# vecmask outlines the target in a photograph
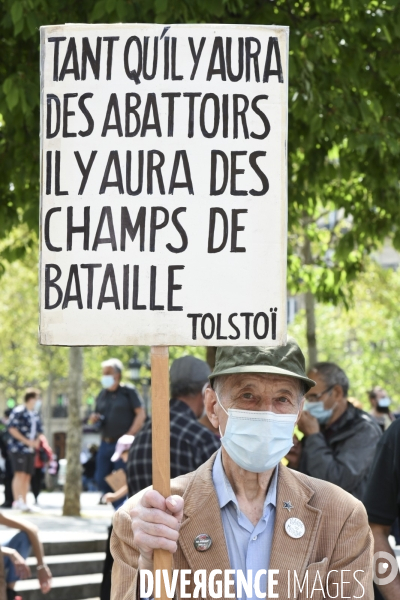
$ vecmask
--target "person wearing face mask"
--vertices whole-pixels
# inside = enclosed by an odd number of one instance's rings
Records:
[[[371,416],[348,402],[349,381],[343,370],[334,363],[322,362],[315,364],[307,374],[316,381],[315,387],[307,393],[303,413],[297,425],[304,435],[299,470],[311,476],[336,484],[359,499],[363,499],[367,484],[367,480],[374,455],[381,433],[379,427]]]
[[[95,411],[88,420],[99,428],[101,435],[101,442],[96,457],[95,480],[100,491],[104,494],[113,492],[105,480],[105,479],[114,469],[122,466],[111,461],[118,439],[125,434],[136,435],[143,425],[146,415],[142,402],[135,388],[126,386],[121,383],[123,367],[122,362],[118,359],[112,358],[102,362],[102,376],[101,381],[103,389],[96,399]],[[118,508],[123,502],[119,500],[113,503],[114,508]]]
[[[368,395],[372,410],[370,412],[383,431],[386,431],[391,424],[396,418],[390,410],[391,400],[386,391],[379,386],[376,386],[368,392]]]
[[[149,488],[131,497],[115,515],[111,548],[114,558],[111,600],[137,600],[142,570],[153,570],[153,549],[163,548],[173,554],[174,569],[186,569],[187,597],[194,597],[195,571],[204,569],[207,581],[211,571],[221,570],[217,579],[226,580],[226,570],[232,569],[235,585],[238,570],[246,577],[249,570],[258,575],[259,590],[252,586],[243,591],[242,598],[266,597],[267,585],[266,570],[275,570],[274,597],[288,598],[288,572],[295,572],[302,582],[306,573],[313,579],[318,570],[324,597],[336,597],[342,570],[346,570],[346,597],[361,597],[362,590],[350,575],[356,571],[364,588],[363,600],[372,600],[372,538],[363,504],[338,487],[287,468],[280,462],[292,446],[294,427],[301,413],[305,393],[314,386],[314,381],[306,375],[304,357],[296,342],[290,337],[286,345],[277,347],[223,347],[217,349],[215,369],[210,376],[212,387],[206,390],[206,411],[211,422],[221,433],[222,448],[195,471],[171,481],[171,495],[167,498]]]
[[[40,394],[39,390],[31,388],[26,390],[24,398],[24,405],[18,405],[12,411],[8,425],[8,431],[10,435],[8,442],[9,453],[14,473],[12,484],[13,498],[14,496],[13,508],[26,511],[30,511],[33,509],[27,505],[27,494],[30,488],[31,480],[34,470],[35,451],[40,445],[39,437],[43,432],[41,420],[38,413],[35,409],[38,404],[40,398]]]

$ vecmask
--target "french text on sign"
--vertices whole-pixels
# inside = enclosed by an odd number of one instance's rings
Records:
[[[66,25],[41,27],[41,205],[40,338],[42,344],[67,345],[230,345],[283,344],[286,339],[287,140],[288,28],[275,26],[179,25],[137,25]]]

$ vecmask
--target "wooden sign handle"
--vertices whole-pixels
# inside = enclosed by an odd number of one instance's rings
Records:
[[[151,353],[152,410],[152,470],[153,488],[166,498],[170,495],[170,428],[169,405],[169,371],[168,346],[151,346]],[[154,555],[154,571],[167,569],[171,582],[172,562],[172,555],[166,550],[155,550]],[[162,575],[161,578],[161,600],[168,600],[166,593]]]

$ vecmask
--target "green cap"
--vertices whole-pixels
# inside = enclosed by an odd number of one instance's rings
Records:
[[[229,346],[220,347],[217,349],[215,366],[213,371],[209,377],[212,380],[215,376],[243,373],[267,373],[288,376],[297,378],[305,382],[309,389],[315,385],[315,382],[306,376],[305,367],[305,359],[301,350],[296,341],[292,338],[288,338],[287,344],[283,346],[263,347],[249,346],[245,347]]]

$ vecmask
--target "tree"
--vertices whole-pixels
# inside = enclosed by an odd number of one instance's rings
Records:
[[[319,326],[319,360],[326,360],[335,362],[344,369],[351,383],[350,394],[358,398],[369,411],[369,407],[366,391],[379,384],[386,389],[394,401],[395,409],[400,410],[400,359],[398,351],[400,343],[400,318],[398,308],[398,299],[400,295],[400,272],[382,268],[374,262],[369,261],[364,272],[358,278],[354,285],[352,306],[348,309],[342,305],[337,306],[319,303],[316,310]],[[289,329],[301,345],[305,344],[305,312],[301,311]]]
[[[0,210],[0,235],[6,236],[21,219],[36,228],[38,206],[39,138],[38,27],[43,24],[70,22],[210,22],[289,25],[291,29],[290,71],[289,202],[289,227],[295,234],[297,222],[305,215],[318,218],[318,209],[333,204],[336,209],[343,208],[346,217],[351,217],[352,225],[334,246],[331,265],[315,264],[317,272],[323,269],[326,275],[313,282],[318,299],[337,299],[342,295],[337,282],[343,280],[343,270],[351,276],[361,268],[360,258],[386,235],[391,234],[398,248],[400,244],[397,162],[399,153],[400,114],[398,93],[400,74],[396,63],[400,42],[400,4],[394,0],[344,0],[334,3],[313,0],[262,2],[258,0],[179,0],[175,2],[164,0],[144,0],[140,3],[121,0],[99,0],[94,4],[87,2],[65,4],[60,0],[2,0],[0,72],[3,85],[0,94],[0,154],[1,158],[0,193],[3,200]],[[290,260],[291,285],[300,288],[308,285],[310,266],[302,270],[302,261]],[[11,253],[23,252],[24,244],[15,244],[6,250]],[[290,258],[299,257],[295,244],[290,244]]]
[[[4,263],[7,267],[3,275],[0,279],[0,391],[8,398],[19,399],[26,387],[33,386],[47,390],[49,377],[54,381],[66,376],[66,348],[39,346],[37,339],[38,317],[37,249],[33,247],[28,250],[23,261],[15,261],[11,263]],[[24,227],[25,235],[29,235]],[[33,244],[37,244],[34,239]]]

